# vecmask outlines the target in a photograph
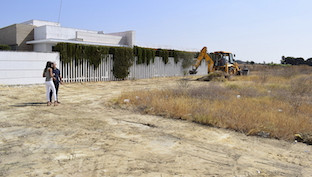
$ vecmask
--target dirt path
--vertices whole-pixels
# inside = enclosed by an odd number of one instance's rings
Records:
[[[67,84],[60,87],[60,100],[62,104],[57,107],[47,107],[44,103],[45,89],[43,85],[39,86],[8,87],[0,85],[0,176],[100,176],[238,176],[312,176],[312,147],[299,143],[292,143],[281,141],[247,136],[230,131],[208,127],[185,121],[169,119],[156,116],[141,115],[129,111],[111,108],[106,105],[109,100],[126,90],[168,87],[176,85],[176,78],[157,79],[132,81],[77,84]],[[198,82],[191,84],[204,84]]]

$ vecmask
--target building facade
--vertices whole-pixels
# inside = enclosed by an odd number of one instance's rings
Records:
[[[0,44],[5,44],[11,46],[12,50],[25,51],[48,52],[52,52],[52,47],[61,42],[70,43],[92,45],[122,46],[127,47],[132,47],[135,43],[135,31],[128,31],[113,33],[105,33],[102,31],[96,31],[62,27],[59,23],[45,21],[35,20],[31,20],[18,24],[11,25],[0,29]]]
[[[27,41],[31,41],[34,40],[34,26],[25,24],[15,24],[0,29],[0,44],[5,44],[10,46],[12,50],[25,51],[33,51],[33,46],[31,45],[27,45]]]

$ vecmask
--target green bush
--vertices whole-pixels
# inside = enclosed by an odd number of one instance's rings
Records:
[[[115,47],[110,49],[113,55],[113,61],[114,59],[113,66],[113,73],[115,77],[119,79],[123,79],[127,77],[129,74],[129,70],[130,66],[132,66],[134,60],[133,51],[131,48],[121,47]]]
[[[11,50],[11,47],[7,45],[1,44],[0,45],[0,50],[5,50],[6,51],[7,50]]]

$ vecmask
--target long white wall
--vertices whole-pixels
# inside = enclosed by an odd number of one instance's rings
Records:
[[[46,79],[42,77],[42,73],[47,61],[52,61],[57,63],[61,71],[61,73],[65,82],[79,82],[102,81],[106,81],[119,80],[114,77],[112,70],[113,70],[113,57],[110,55],[103,59],[99,67],[95,68],[91,65],[86,60],[76,63],[75,60],[70,63],[62,63],[59,59],[59,53],[50,53],[28,52],[16,52],[0,51],[0,85],[13,85],[36,84],[42,84]],[[173,58],[169,58],[169,62],[166,64],[163,63],[162,58],[156,57],[153,64],[152,61],[149,65],[143,64],[138,64],[134,63],[129,70],[129,75],[127,79],[138,79],[158,77],[178,76],[182,76],[189,73],[187,72],[192,68],[182,68],[182,62],[175,63]],[[198,69],[197,75],[203,75],[207,73],[207,66],[205,62],[202,62],[202,64]]]
[[[0,51],[0,84],[7,85],[31,84],[42,84],[46,80],[42,77],[42,73],[47,61],[51,61],[55,62],[59,65],[59,53],[49,53],[27,52],[20,52]]]

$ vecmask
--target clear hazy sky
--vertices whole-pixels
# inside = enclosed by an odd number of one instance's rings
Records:
[[[63,0],[60,20],[61,26],[93,30],[102,30],[105,32],[114,32],[128,30],[136,30],[136,44],[140,46],[160,47],[178,49],[199,51],[204,46],[208,47],[209,52],[220,50],[230,51],[236,54],[236,59],[248,60],[252,60],[256,62],[272,62],[279,63],[281,55],[307,58],[312,57],[312,0],[156,0]],[[33,19],[52,21],[58,21],[60,5],[61,0],[1,0],[0,12],[1,16],[0,27],[22,22]]]

